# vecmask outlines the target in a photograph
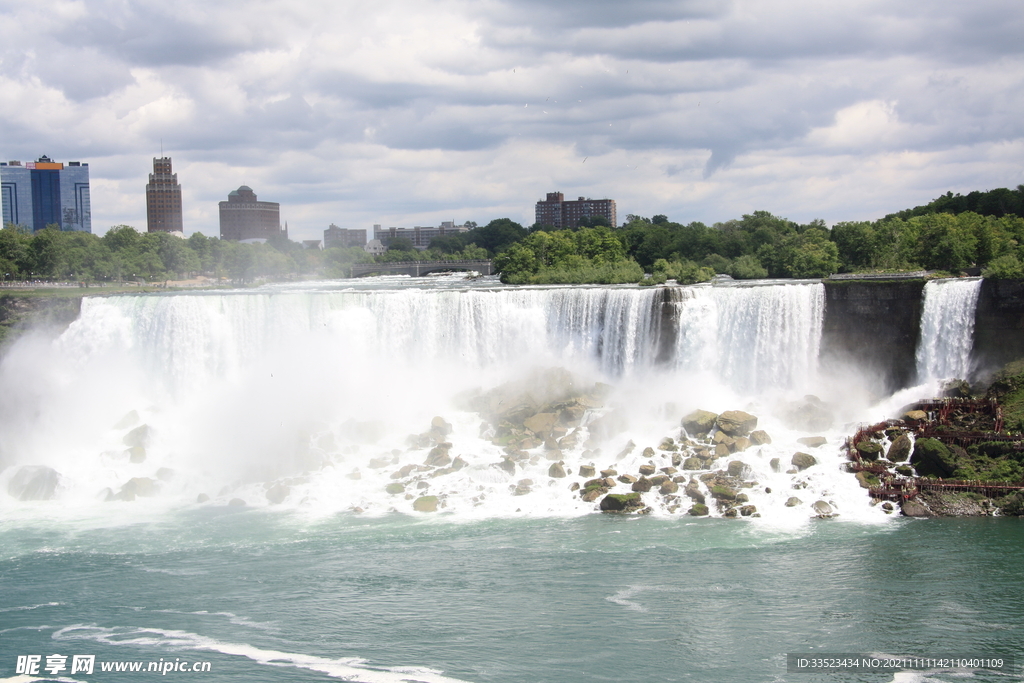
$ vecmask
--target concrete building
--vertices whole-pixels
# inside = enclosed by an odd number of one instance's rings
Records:
[[[75,161],[66,163],[54,162],[45,155],[34,162],[23,162],[18,161],[0,162],[0,189],[2,193],[3,221],[5,225],[9,223],[28,227],[34,232],[44,229],[47,225],[58,224],[62,230],[91,232],[91,208],[88,164]]]
[[[325,249],[332,247],[348,247],[357,246],[361,247],[367,244],[367,231],[364,229],[343,229],[332,223],[324,232],[323,244]]]
[[[153,158],[153,173],[149,174],[149,181],[146,187],[147,212],[148,232],[172,232],[183,233],[182,207],[181,188],[177,181],[177,176],[172,171],[172,163],[169,157]]]
[[[598,216],[606,218],[611,227],[617,226],[617,212],[615,200],[609,199],[594,200],[580,196],[577,201],[565,201],[563,193],[559,192],[547,193],[545,200],[541,200],[536,203],[535,220],[537,224],[559,228],[571,228],[579,226],[582,220]]]
[[[219,202],[220,216],[220,239],[237,241],[252,240],[262,241],[281,234],[287,239],[287,227],[281,229],[280,218],[280,205],[274,202],[258,201],[257,196],[249,186],[244,185],[229,193],[228,200]]]
[[[465,225],[455,225],[454,221],[441,222],[439,227],[429,227],[417,226],[413,228],[401,228],[391,227],[383,230],[379,224],[374,224],[374,238],[381,241],[385,246],[389,246],[392,240],[399,238],[408,238],[416,249],[424,250],[428,248],[431,240],[435,237],[468,232],[471,228]]]

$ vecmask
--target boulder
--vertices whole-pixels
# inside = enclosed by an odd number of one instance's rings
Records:
[[[508,457],[504,457],[501,462],[497,463],[496,462],[496,466],[509,474],[515,474],[516,468],[515,461]]]
[[[645,477],[641,477],[631,485],[631,490],[634,492],[645,492],[650,491],[653,485],[651,481]]]
[[[752,446],[753,442],[748,438],[743,436],[735,438],[733,445],[733,452],[741,452],[746,450]]]
[[[727,471],[728,476],[736,478],[741,478],[746,468],[745,464],[738,460],[728,462]]]
[[[456,471],[461,469],[467,466],[469,464],[460,456],[456,456],[456,458],[452,461],[451,465],[452,469]]]
[[[638,478],[632,475],[627,474],[623,474],[618,477],[618,481],[625,484],[632,484],[636,482]]]
[[[913,444],[910,438],[907,434],[903,433],[896,437],[891,444],[886,455],[887,459],[895,463],[899,463],[907,461],[913,449]]]
[[[574,429],[573,431],[558,440],[559,449],[570,450],[576,447],[579,442],[580,435],[578,430]]]
[[[784,505],[787,507],[794,507],[798,506],[802,504],[802,502],[799,498],[795,497],[789,497]]]
[[[610,477],[614,477],[618,475],[618,472],[614,469],[606,469],[600,471],[600,475],[606,478]]]
[[[857,473],[855,477],[862,488],[869,489],[874,486],[878,486],[880,482],[876,475],[869,472],[862,471]]]
[[[579,471],[579,476],[584,477],[592,477],[595,475],[596,471],[595,467],[592,465],[581,465]]]
[[[404,493],[405,489],[404,485],[396,482],[388,484],[385,488],[386,493],[394,495]]]
[[[756,506],[752,505],[745,505],[739,508],[739,512],[741,516],[748,517],[753,515],[758,512]]]
[[[453,428],[452,425],[439,416],[435,416],[431,422],[431,430],[438,432],[441,436],[446,436],[451,433]]]
[[[781,471],[781,466],[779,458],[772,458],[769,463],[772,471],[777,473]]]
[[[138,496],[144,497],[148,497],[156,495],[158,491],[158,483],[152,479],[145,477],[137,477],[131,479],[123,485],[121,489],[114,498],[115,500],[132,501]]]
[[[269,502],[273,504],[280,504],[287,498],[290,492],[290,487],[279,483],[276,484],[266,491],[266,496]]]
[[[659,445],[658,449],[662,451],[669,452],[673,452],[678,450],[678,447],[675,442],[671,437],[665,437]]]
[[[367,466],[371,469],[381,469],[390,465],[396,460],[392,455],[383,455],[375,458],[371,458]]]
[[[197,497],[197,503],[200,504],[208,502],[210,500],[210,496],[205,493],[200,493]]]
[[[818,500],[812,505],[812,509],[818,518],[828,518],[835,515],[833,508],[826,501]]]
[[[593,502],[603,495],[607,494],[608,490],[602,487],[598,487],[588,490],[584,490],[580,498],[585,502]]]
[[[693,500],[698,503],[705,503],[705,497],[700,490],[698,485],[695,481],[691,481],[684,489],[684,494]]]
[[[636,447],[635,443],[630,439],[624,447],[622,451],[620,451],[616,458],[617,460],[621,460],[628,456]]]
[[[932,517],[936,515],[925,505],[917,499],[911,499],[903,502],[901,506],[901,512],[904,516],[911,517]]]
[[[715,459],[728,456],[732,452],[729,447],[729,446],[724,443],[720,443],[715,446],[714,455]]]
[[[855,448],[863,460],[874,461],[881,457],[883,450],[882,445],[876,442],[864,440],[855,444]]]
[[[713,428],[718,417],[717,414],[707,411],[698,409],[689,414],[682,419],[681,425],[690,436],[706,436]]]
[[[749,438],[753,445],[764,445],[772,443],[771,438],[765,430],[755,430],[750,433],[748,438]]]
[[[791,459],[791,464],[799,470],[801,471],[817,464],[817,460],[812,455],[801,452],[796,452]]]
[[[608,494],[601,500],[599,508],[603,512],[630,512],[644,508],[640,494],[636,492],[625,494]]]
[[[688,512],[689,515],[694,516],[707,516],[709,513],[709,509],[705,504],[701,503],[694,503]]]
[[[449,449],[452,447],[450,443],[445,442],[437,445],[431,449],[424,463],[426,465],[432,467],[443,467],[451,463],[452,460],[449,454]]]
[[[642,452],[642,457],[649,459],[655,457],[656,453],[653,447],[647,446]]]
[[[696,457],[688,457],[682,464],[683,470],[698,470],[703,469],[703,461]]]
[[[549,468],[548,472],[548,476],[554,478],[562,478],[566,477],[566,472],[561,462],[557,462],[552,464]]]
[[[737,496],[737,492],[732,488],[722,485],[717,484],[711,487],[711,497],[717,500],[735,500]]]
[[[916,441],[910,460],[911,464],[920,476],[933,476],[943,478],[951,476],[957,468],[957,457],[955,452],[937,439],[929,438],[923,438]]]
[[[245,507],[246,503],[244,499],[238,498],[232,498],[228,503],[228,507]]]
[[[797,439],[797,442],[808,447],[815,448],[823,446],[827,443],[827,438],[820,436],[813,436],[809,437],[804,437]]]
[[[8,494],[21,501],[42,500],[49,500],[54,497],[60,476],[56,470],[45,466],[22,466],[11,478],[8,483]]]
[[[927,412],[920,410],[912,410],[906,412],[902,415],[902,419],[911,422],[919,422],[924,421],[928,419]]]
[[[895,472],[900,475],[906,477],[911,477],[914,475],[914,471],[912,467],[908,465],[897,465],[895,468]]]
[[[652,475],[656,470],[655,464],[650,463],[639,466],[639,473],[642,475]]]
[[[414,511],[421,512],[435,512],[438,508],[438,500],[437,496],[429,495],[431,496],[422,496],[414,500],[413,505]]]
[[[717,421],[718,429],[733,437],[742,436],[746,436],[757,427],[758,418],[744,411],[726,411],[718,416]]]
[[[123,439],[123,443],[130,448],[134,446],[147,446],[151,436],[151,431],[148,424],[144,424],[128,432]]]
[[[136,464],[144,462],[147,455],[145,446],[137,445],[132,447],[127,450],[129,462]]]
[[[667,480],[661,484],[659,491],[660,495],[667,495],[676,493],[679,489],[678,483],[671,480]]]
[[[555,413],[549,412],[541,412],[526,418],[523,422],[524,426],[539,437],[543,439],[548,436],[556,424],[558,417]]]
[[[655,475],[649,478],[649,480],[651,483],[652,487],[660,486],[666,481],[671,478],[666,475]]]

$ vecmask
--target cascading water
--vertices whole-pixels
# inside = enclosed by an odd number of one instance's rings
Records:
[[[925,383],[948,379],[964,379],[969,374],[975,319],[975,310],[982,283],[981,278],[931,280],[925,285],[919,344],[916,353],[916,368],[919,383]]]
[[[582,514],[595,510],[569,486],[589,467],[634,472],[645,463],[683,471],[671,448],[653,450],[667,435],[679,439],[679,417],[696,408],[751,410],[772,433],[773,443],[705,462],[701,469],[722,467],[736,459],[762,487],[744,494],[766,517],[807,519],[810,509],[785,506],[792,484],[808,490],[804,507],[820,497],[855,515],[867,509],[865,497],[852,478],[839,472],[838,435],[827,431],[833,445],[812,449],[823,467],[789,471],[796,438],[803,435],[775,415],[787,394],[802,395],[814,378],[824,303],[822,284],[678,287],[671,324],[662,314],[665,289],[632,287],[508,288],[488,286],[268,289],[258,291],[85,299],[80,318],[56,341],[43,345],[28,340],[12,349],[0,370],[4,421],[0,442],[3,465],[51,467],[61,478],[55,494],[66,505],[121,505],[141,489],[136,506],[160,500],[192,505],[200,492],[220,505],[238,497],[251,505],[275,504],[323,511],[412,512],[416,497],[435,494],[449,512],[481,516],[513,514]],[[571,442],[537,442],[524,450],[510,450],[502,440],[500,420],[488,418],[472,397],[514,381],[595,387],[579,404],[588,407]],[[444,436],[460,468],[427,463],[429,447],[408,436],[426,432],[437,415],[452,429]],[[656,513],[687,512],[690,500],[656,491],[645,496]],[[665,358],[662,337],[674,332],[675,348]],[[6,488],[20,467],[9,467],[0,477]],[[571,476],[556,476],[552,461]]]

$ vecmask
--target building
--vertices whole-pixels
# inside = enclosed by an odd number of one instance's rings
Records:
[[[364,229],[344,229],[339,227],[332,223],[324,232],[323,244],[325,249],[332,247],[349,247],[356,246],[361,247],[367,244],[367,231]]]
[[[388,248],[377,239],[369,241],[363,248],[366,252],[373,256],[378,256],[384,254]]]
[[[0,162],[0,188],[2,192],[3,222],[24,226],[35,232],[53,224],[59,225],[62,230],[91,232],[91,208],[88,164],[75,161],[66,163],[54,162],[45,155],[34,162],[22,162],[18,161]]]
[[[181,187],[178,183],[176,174],[172,173],[172,166],[170,157],[153,158],[153,172],[149,176],[149,182],[146,186],[148,232],[176,232],[183,233]]]
[[[560,228],[573,228],[579,226],[583,220],[599,216],[605,218],[612,227],[617,226],[617,213],[615,200],[609,199],[594,200],[580,196],[577,201],[565,201],[563,193],[559,192],[555,192],[546,194],[546,199],[536,202],[535,218],[536,224]]]
[[[262,241],[281,234],[287,239],[287,227],[282,230],[280,222],[280,204],[275,202],[258,201],[257,196],[249,186],[244,185],[229,193],[228,200],[219,202],[220,218],[220,239],[236,241],[251,240]]]
[[[424,250],[428,248],[431,240],[436,237],[468,232],[471,228],[465,225],[455,225],[453,221],[447,221],[436,227],[427,227],[417,226],[413,228],[401,228],[391,227],[383,230],[379,224],[374,224],[374,238],[381,241],[385,246],[389,246],[392,240],[399,238],[408,238],[416,249]]]

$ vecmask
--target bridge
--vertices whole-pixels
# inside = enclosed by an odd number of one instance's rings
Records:
[[[424,261],[352,264],[351,277],[359,277],[371,274],[402,274],[417,277],[439,272],[462,271],[475,271],[485,275],[490,275],[494,272],[491,260],[481,259],[480,260],[442,261]]]

